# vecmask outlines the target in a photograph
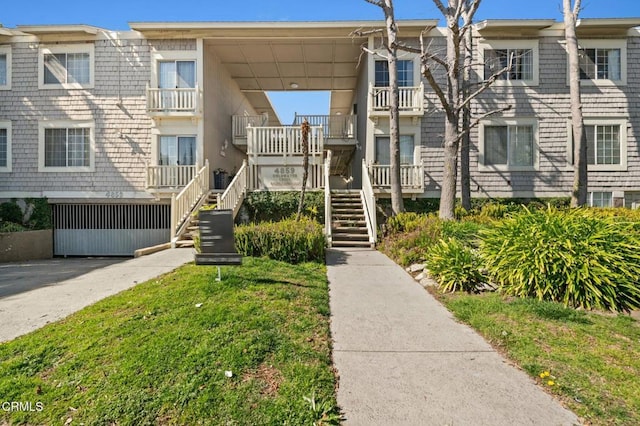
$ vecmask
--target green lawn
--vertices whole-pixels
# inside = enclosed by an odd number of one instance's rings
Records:
[[[325,266],[314,263],[292,265],[263,259],[245,258],[243,266],[222,268],[223,282],[215,282],[215,268],[189,265],[93,305],[64,320],[0,346],[0,398],[4,401],[42,402],[42,412],[12,413],[0,412],[0,419],[13,424],[63,424],[72,418],[72,424],[102,425],[189,424],[253,425],[258,424],[309,424],[336,416],[335,383],[330,352],[328,293]]]
[[[626,315],[604,314],[593,313],[566,308],[558,304],[524,299],[505,299],[497,294],[472,295],[460,294],[436,295],[456,317],[479,331],[489,342],[531,375],[545,388],[562,399],[566,405],[589,424],[598,425],[640,425],[640,323]]]

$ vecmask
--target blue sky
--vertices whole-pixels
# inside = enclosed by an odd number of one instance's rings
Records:
[[[361,0],[182,0],[178,2],[162,0],[113,0],[105,2],[93,2],[85,0],[68,0],[61,2],[46,0],[19,1],[13,0],[3,0],[0,10],[0,23],[7,27],[20,25],[55,24],[87,24],[113,30],[128,30],[128,22],[137,21],[312,21],[335,20],[372,20],[383,19],[380,9]],[[544,18],[561,20],[561,0],[483,0],[475,20],[510,18]],[[281,118],[286,122],[291,120],[295,111],[311,114],[325,114],[328,110],[328,94],[318,94],[311,96],[304,94],[282,95],[272,95],[272,100]],[[640,0],[583,0],[583,10],[580,17],[640,17]],[[432,19],[441,17],[432,0],[395,0],[395,6],[397,19]]]

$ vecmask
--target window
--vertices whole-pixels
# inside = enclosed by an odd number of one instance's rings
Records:
[[[626,119],[601,119],[585,118],[585,133],[587,141],[587,159],[588,169],[592,171],[603,170],[609,171],[614,170],[627,170],[627,123]],[[569,135],[569,143],[567,147],[567,156],[569,164],[573,164],[573,156],[574,144],[571,123],[567,123]]]
[[[627,78],[627,44],[626,40],[587,40],[580,40],[579,59],[581,85],[625,85]],[[567,85],[569,81],[567,77]]]
[[[604,164],[610,165],[613,164],[620,164],[620,125],[586,125],[585,130],[587,141],[587,164],[591,165]]]
[[[414,68],[412,60],[397,60],[398,76],[398,83],[399,87],[414,87]],[[389,70],[387,61],[375,61],[375,87],[389,87]]]
[[[40,61],[40,77],[39,75],[40,88],[59,88],[72,89],[89,88],[93,87],[93,54],[94,50],[92,44],[84,44],[82,45],[64,45],[46,48],[41,48]]]
[[[61,122],[40,122],[40,149],[39,172],[59,172],[94,171],[94,122],[59,121]]]
[[[480,170],[534,170],[537,166],[537,127],[534,120],[525,119],[488,120],[480,125]]]
[[[0,121],[0,172],[11,172],[11,121]]]
[[[11,90],[11,46],[0,46],[0,90]]]
[[[410,165],[414,164],[414,152],[415,144],[413,135],[400,135],[400,164],[405,165]],[[390,165],[390,152],[389,148],[390,140],[390,136],[376,136],[375,141],[376,145],[375,160],[376,164],[385,165]]]
[[[159,153],[159,165],[196,165],[196,136],[159,136],[159,143],[160,148]]]
[[[579,53],[580,79],[585,80],[599,80],[601,79],[616,80],[621,80],[621,54],[620,49],[591,48],[581,49]]]
[[[160,61],[158,64],[158,87],[170,89],[177,88],[195,88],[195,84],[196,80],[195,75],[195,61]]]
[[[493,75],[511,64],[511,69],[501,74],[493,84],[497,86],[534,86],[538,85],[539,51],[537,40],[483,40],[478,45],[478,50],[482,56],[476,69],[479,75],[485,79],[489,79]]]
[[[533,80],[533,49],[500,49],[496,50],[484,50],[485,57],[484,78],[489,79],[492,75],[509,66],[511,66],[510,70],[501,74],[499,77],[500,80]]]
[[[591,192],[588,194],[589,198],[589,205],[592,207],[613,207],[613,201],[612,192]]]

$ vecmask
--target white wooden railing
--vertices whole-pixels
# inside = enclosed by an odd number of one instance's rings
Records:
[[[420,189],[424,188],[424,165],[400,165],[400,179],[402,188]],[[390,188],[391,184],[391,169],[389,165],[369,165],[368,170],[372,185],[375,188]]]
[[[155,166],[147,165],[146,186],[147,189],[180,188],[186,186],[194,177],[197,171],[197,166],[193,165]]]
[[[255,156],[298,156],[302,155],[302,139],[301,128],[298,126],[285,126],[281,127],[247,127],[247,154]],[[309,139],[309,156],[322,156],[324,147],[324,140],[322,128],[318,126],[312,126],[310,130]]]
[[[362,184],[361,197],[365,207],[365,212],[367,228],[369,236],[369,241],[373,247],[377,240],[377,228],[376,205],[376,200],[368,169],[365,161],[363,158],[362,167]]]
[[[320,126],[323,130],[324,139],[330,138],[356,139],[357,115],[299,115],[296,113],[293,124],[298,126],[302,124],[306,118],[311,126]]]
[[[325,231],[327,242],[327,246],[330,247],[332,246],[332,212],[331,199],[330,176],[330,167],[332,154],[332,150],[328,150],[327,153],[324,164],[324,187],[325,215]]]
[[[262,115],[236,115],[232,116],[232,135],[234,139],[247,137],[247,127],[257,127],[264,126],[268,125],[269,117],[266,113]]]
[[[423,101],[424,97],[424,87],[421,82],[419,86],[409,87],[399,87],[399,112],[413,112],[421,115],[424,111]],[[373,112],[388,111],[391,103],[391,94],[390,87],[375,87],[371,82],[369,91],[370,95],[370,110]]]
[[[197,84],[195,88],[175,88],[171,89],[159,88],[153,88],[147,87],[147,110],[150,112],[188,112],[195,113],[199,111],[199,90]]]
[[[248,175],[248,169],[247,162],[246,159],[225,191],[221,194],[217,194],[217,202],[216,209],[229,209],[233,211],[233,217],[235,218],[247,193]]]
[[[204,166],[197,172],[193,178],[183,189],[180,193],[172,195],[171,206],[171,242],[175,245],[175,238],[185,223],[185,219],[188,218],[193,208],[200,200],[205,193],[209,191],[209,185],[210,173],[208,160],[206,160]]]

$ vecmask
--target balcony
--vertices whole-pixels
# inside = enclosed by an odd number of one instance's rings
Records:
[[[322,128],[325,140],[328,144],[330,139],[342,140],[346,142],[350,140],[353,144],[357,137],[356,131],[357,127],[357,115],[300,115],[296,113],[293,126],[300,126],[306,118],[311,126]]]
[[[239,146],[246,148],[247,142],[247,127],[260,127],[267,126],[270,118],[266,115],[236,115],[232,116],[232,136],[233,144]]]
[[[407,116],[411,117],[422,116],[424,112],[424,87],[422,83],[418,86],[412,87],[399,87],[399,110],[400,116]],[[370,83],[369,94],[369,116],[383,116],[388,115],[390,105],[391,95],[390,87],[375,87]]]
[[[146,189],[152,192],[175,192],[179,191],[187,185],[193,178],[196,174],[197,170],[197,165],[154,166],[148,165],[146,176]]]
[[[147,87],[147,110],[150,116],[195,116],[200,114],[200,96],[197,84],[195,88],[175,88],[171,89],[157,88],[153,88]]]
[[[420,164],[418,165],[400,165],[400,175],[401,185],[403,193],[424,193],[424,166]],[[368,168],[371,184],[375,193],[389,193],[391,185],[391,172],[390,165],[376,165],[370,164]]]

